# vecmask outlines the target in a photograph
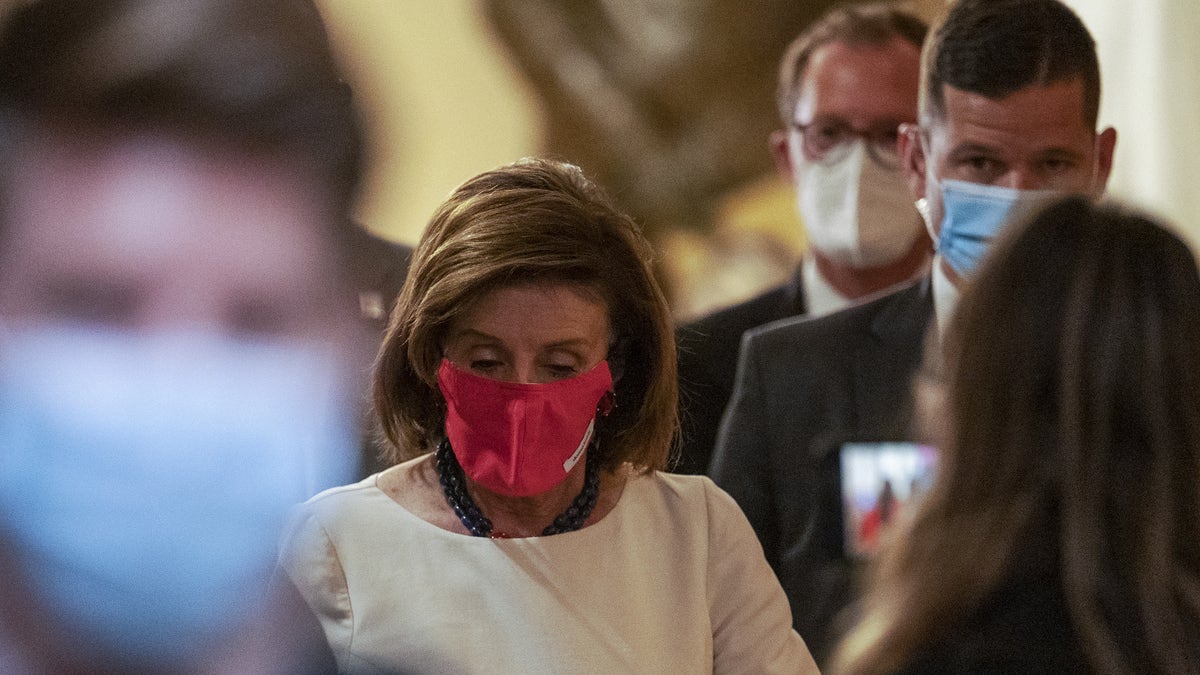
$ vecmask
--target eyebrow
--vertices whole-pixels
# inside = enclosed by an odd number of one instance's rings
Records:
[[[998,155],[1002,154],[1000,150],[993,146],[989,146],[976,143],[965,143],[951,149],[949,156],[954,157],[971,154]]]
[[[839,114],[829,113],[815,114],[810,121],[805,123],[797,119],[792,120],[792,126],[809,126],[821,123],[828,124],[830,123],[849,127],[853,126],[847,118]],[[911,119],[902,119],[891,117],[881,118],[877,118],[868,128],[872,130],[876,130],[884,128],[898,127],[903,124],[912,122],[916,120],[915,116]]]
[[[470,337],[481,338],[487,340],[499,342],[499,338],[478,330],[469,328],[464,329],[459,329],[451,332],[447,337],[453,339],[465,337]]]
[[[586,346],[590,344],[592,340],[585,338],[570,338],[545,345],[545,348],[552,349],[557,349],[577,347]]]
[[[966,155],[977,154],[991,156],[1002,156],[1003,152],[999,148],[975,143],[967,143],[951,149],[949,157],[956,158]],[[1074,159],[1082,159],[1085,155],[1071,148],[1059,146],[1040,149],[1034,156],[1039,158],[1050,157],[1066,157]]]
[[[1066,157],[1074,159],[1083,159],[1085,154],[1069,148],[1059,147],[1050,147],[1036,153],[1038,157]]]

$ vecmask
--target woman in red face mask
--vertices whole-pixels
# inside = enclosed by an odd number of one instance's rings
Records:
[[[285,538],[284,565],[318,616],[343,671],[355,672],[816,672],[811,656],[792,627],[788,604],[748,524],[732,500],[706,478],[663,474],[677,426],[675,352],[670,312],[651,271],[651,250],[635,224],[574,166],[542,160],[526,160],[476,177],[458,188],[436,214],[419,245],[377,362],[375,402],[396,465],[363,481],[316,496],[301,509]]]

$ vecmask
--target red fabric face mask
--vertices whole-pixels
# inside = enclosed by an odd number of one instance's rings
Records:
[[[612,390],[612,378],[606,361],[575,377],[543,384],[512,383],[479,376],[459,368],[444,358],[438,372],[438,383],[447,405],[445,428],[453,453],[467,476],[492,492],[513,497],[536,495],[547,491],[561,483],[582,457],[593,435],[599,406]]]

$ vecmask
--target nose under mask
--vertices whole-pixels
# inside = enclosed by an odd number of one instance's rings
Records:
[[[838,262],[862,269],[884,266],[900,259],[910,251],[922,229],[917,215],[913,210],[911,196],[901,170],[886,168],[870,157],[864,140],[856,140],[844,158],[832,164],[807,161],[800,153],[799,143],[788,144],[796,174],[797,209],[803,221],[810,245],[824,256]]]
[[[966,277],[974,273],[990,249],[992,242],[1010,225],[1024,221],[1061,196],[1062,192],[1051,190],[1024,190],[953,180],[942,180],[940,185],[943,213],[940,230],[936,240],[936,251],[959,276]],[[926,222],[930,221],[928,203],[920,199],[918,208]]]

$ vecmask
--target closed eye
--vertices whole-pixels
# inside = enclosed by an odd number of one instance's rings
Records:
[[[1051,158],[1043,161],[1042,166],[1043,172],[1047,174],[1054,175],[1062,174],[1071,170],[1076,166],[1076,162],[1065,158]]]
[[[492,372],[504,366],[502,361],[491,359],[474,359],[469,362],[469,366],[471,370],[483,373]]]
[[[554,379],[566,379],[574,376],[578,374],[578,369],[572,366],[555,364],[551,364],[544,367],[552,375]]]
[[[1005,167],[1001,162],[986,155],[971,155],[963,157],[959,164],[965,174],[965,178],[971,182],[986,184],[990,183],[997,177],[1004,173]]]
[[[54,279],[44,284],[46,303],[59,317],[70,320],[111,326],[131,325],[137,321],[139,312],[145,302],[146,290],[135,283],[110,283],[99,280],[71,277]]]
[[[843,142],[847,135],[847,130],[844,125],[834,124],[817,124],[812,129],[812,139],[817,146],[821,148],[830,148]]]

